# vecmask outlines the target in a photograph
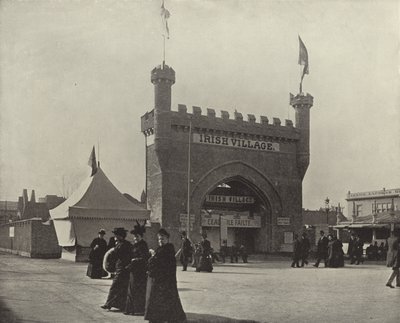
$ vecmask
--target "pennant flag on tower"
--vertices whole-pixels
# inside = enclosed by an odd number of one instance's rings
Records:
[[[89,158],[88,165],[91,166],[92,170],[91,176],[93,176],[97,171],[97,165],[95,152],[95,148],[94,145],[91,154]]]
[[[308,53],[306,48],[300,36],[298,36],[299,40],[299,55],[298,64],[304,66],[302,75],[301,79],[302,81],[305,74],[309,74],[309,70]]]
[[[169,39],[169,33],[168,20],[170,16],[170,12],[165,8],[164,4],[164,0],[162,1],[161,10],[161,15],[163,27],[163,36]]]

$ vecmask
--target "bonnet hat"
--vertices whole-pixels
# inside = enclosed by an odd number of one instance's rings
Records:
[[[133,230],[130,231],[131,234],[143,236],[143,233],[144,235],[146,228],[145,230],[145,226],[146,220],[145,223],[143,225],[139,225],[141,224],[137,221],[135,222],[138,223],[134,226]]]

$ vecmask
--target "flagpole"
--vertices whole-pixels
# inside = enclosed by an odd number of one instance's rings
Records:
[[[98,167],[100,167],[100,148],[99,137],[98,140]]]
[[[165,64],[165,35],[163,35],[163,61],[162,68],[164,68]]]
[[[188,215],[187,222],[187,238],[189,238],[190,234],[190,191],[191,171],[191,140],[192,124],[190,119],[189,126],[188,145],[188,173],[187,192],[187,217]]]
[[[303,75],[303,68],[304,67],[300,66],[300,77],[301,79],[299,87],[299,91],[300,95],[302,93],[302,89]]]

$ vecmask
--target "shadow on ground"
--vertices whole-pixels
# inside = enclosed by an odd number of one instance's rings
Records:
[[[16,316],[11,310],[7,308],[6,304],[0,298],[0,323],[14,323],[18,322],[18,320]]]
[[[258,322],[253,320],[235,319],[227,317],[214,315],[207,314],[191,313],[186,313],[187,319],[187,323],[211,323],[209,322],[216,323],[260,323]]]

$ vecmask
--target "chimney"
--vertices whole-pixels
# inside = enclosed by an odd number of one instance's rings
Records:
[[[35,203],[36,203],[35,192],[35,190],[32,190],[31,194],[31,198],[30,202]]]

